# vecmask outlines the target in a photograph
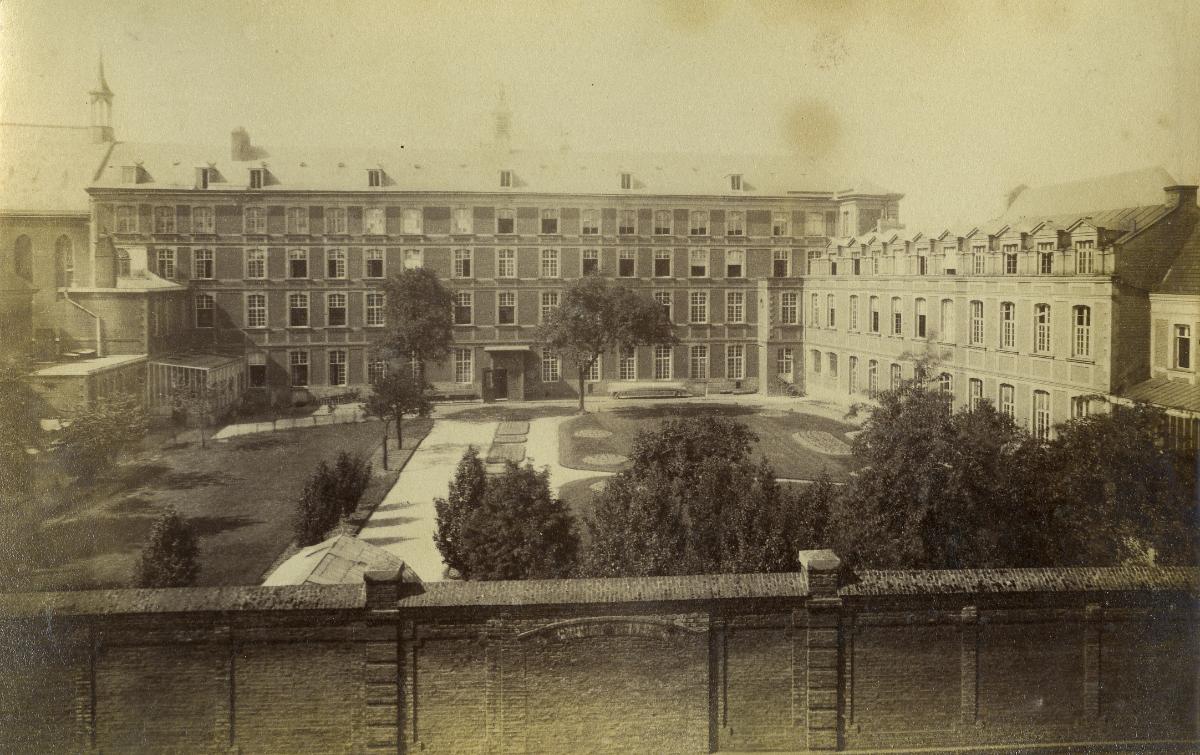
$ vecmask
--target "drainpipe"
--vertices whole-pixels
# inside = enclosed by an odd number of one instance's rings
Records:
[[[69,293],[65,292],[63,294],[65,300],[95,320],[95,336],[97,357],[104,357],[102,339],[102,321],[100,317],[74,300],[70,298]]]

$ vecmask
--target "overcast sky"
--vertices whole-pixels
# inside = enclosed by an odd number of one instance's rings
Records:
[[[227,143],[229,129],[244,124],[257,144],[455,147],[475,146],[487,136],[499,86],[507,87],[514,114],[514,146],[661,151],[748,152],[813,157],[837,175],[863,177],[908,195],[900,210],[909,222],[937,225],[997,215],[1003,194],[1018,183],[1036,185],[1161,164],[1183,182],[1200,179],[1200,2],[1185,0],[1082,1],[862,2],[858,0],[618,2],[457,3],[453,2],[168,2],[117,0],[0,0],[0,120],[83,124],[101,50],[115,99],[115,131],[121,140]]]

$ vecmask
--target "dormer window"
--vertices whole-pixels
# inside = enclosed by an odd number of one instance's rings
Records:
[[[513,185],[513,175],[511,170],[502,170],[500,173],[500,184],[501,188],[511,188]]]
[[[121,167],[121,182],[125,184],[137,184],[139,176],[140,169],[138,165],[127,165]]]
[[[262,189],[265,183],[265,169],[261,168],[252,168],[249,172],[249,187],[252,189]]]
[[[742,191],[743,189],[742,174],[730,174],[730,187],[731,191]]]
[[[632,174],[627,172],[622,172],[620,175],[620,188],[623,190],[628,190],[632,188]]]
[[[382,169],[376,169],[368,169],[367,172],[368,186],[373,188],[383,186],[384,173]]]
[[[207,167],[198,167],[196,170],[196,180],[195,184],[197,189],[205,189],[209,188],[209,184],[212,177],[211,174],[214,169]]]

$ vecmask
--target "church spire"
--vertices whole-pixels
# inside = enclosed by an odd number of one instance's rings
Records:
[[[501,85],[497,104],[494,114],[494,128],[493,137],[496,147],[504,151],[510,150],[511,143],[512,114],[508,104],[505,88]]]
[[[99,59],[97,87],[89,93],[91,110],[91,127],[93,135],[93,141],[97,143],[111,142],[115,141],[112,123],[112,102],[115,95],[109,87],[105,76],[103,59],[102,54]]]

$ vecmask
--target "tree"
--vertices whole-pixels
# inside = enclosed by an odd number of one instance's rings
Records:
[[[434,536],[436,544],[446,564],[461,575],[465,573],[467,566],[466,554],[462,544],[462,532],[464,524],[470,514],[481,506],[486,486],[486,474],[484,465],[473,445],[469,446],[461,458],[450,486],[447,498],[438,498],[434,500],[436,515],[437,529]]]
[[[658,429],[640,431],[633,444],[631,468],[613,477],[596,499],[586,523],[591,537],[581,570],[591,576],[639,576],[725,572],[784,571],[794,569],[798,548],[817,546],[823,534],[824,512],[806,510],[819,500],[780,488],[766,460],[756,462],[749,456],[757,437],[742,424],[724,417],[702,416],[664,422]]]
[[[337,507],[342,518],[348,518],[355,512],[358,503],[370,482],[373,467],[361,456],[341,450],[332,469],[333,481],[333,495],[337,502]]]
[[[528,463],[522,468],[509,461],[504,473],[487,480],[479,506],[468,513],[462,525],[459,555],[463,560],[462,576],[466,579],[483,580],[548,579],[568,577],[575,568],[579,546],[574,519],[564,502],[550,495],[548,470],[537,471]]]
[[[385,281],[384,290],[386,295],[388,332],[384,342],[385,346],[397,356],[412,359],[421,364],[431,361],[442,361],[448,356],[453,337],[452,296],[433,271],[421,267],[405,270]]]
[[[97,400],[93,405],[78,412],[65,423],[61,432],[59,454],[67,470],[82,480],[89,482],[123,452],[133,447],[142,440],[146,431],[146,415],[141,403],[132,397],[122,396],[115,398]]]
[[[568,287],[559,306],[550,311],[538,332],[538,340],[577,367],[580,412],[584,412],[585,376],[603,353],[615,350],[626,350],[645,345],[674,343],[675,339],[667,315],[661,306],[648,298],[598,276],[587,276]]]
[[[197,537],[189,525],[172,507],[164,512],[155,522],[142,552],[136,580],[139,587],[149,588],[182,587],[194,584],[199,570]]]
[[[1167,448],[1162,441],[1167,417],[1162,410],[1142,403],[1134,406],[1110,405],[1110,412],[1074,419],[1056,427],[1056,437],[1048,445],[1046,492],[1056,514],[1066,562],[1089,565],[1130,563],[1195,564],[1198,544],[1198,522],[1196,507],[1197,473],[1195,453]]]
[[[384,468],[387,468],[386,442],[389,423],[395,422],[397,442],[398,447],[403,447],[402,422],[404,415],[409,414],[422,417],[428,416],[432,409],[432,404],[425,392],[425,383],[414,378],[410,370],[402,368],[397,370],[390,370],[374,379],[372,383],[373,392],[366,398],[365,409],[369,415],[380,417],[384,422]]]
[[[186,382],[172,386],[170,395],[171,405],[179,423],[186,428],[191,421],[195,421],[198,428],[202,448],[206,447],[205,431],[211,420],[217,404],[217,390],[204,384]]]
[[[30,451],[40,449],[42,444],[42,433],[37,410],[39,399],[28,383],[28,369],[22,362],[3,360],[0,364],[0,423],[0,500],[9,495],[16,496],[27,492],[32,481],[33,461]]]
[[[323,541],[329,530],[338,522],[341,512],[337,494],[337,481],[333,471],[326,462],[322,461],[307,481],[297,502],[297,510],[294,524],[297,544],[302,548]]]

